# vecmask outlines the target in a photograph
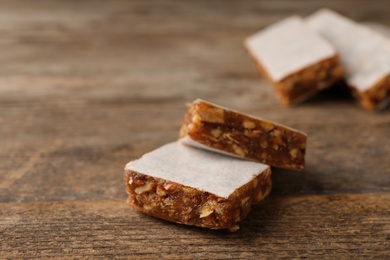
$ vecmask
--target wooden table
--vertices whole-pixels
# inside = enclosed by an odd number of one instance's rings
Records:
[[[149,258],[233,258],[255,259],[280,257],[295,258],[385,258],[390,256],[390,109],[377,113],[365,111],[347,94],[336,89],[326,91],[297,107],[287,108],[280,105],[272,88],[262,79],[243,49],[242,42],[244,38],[267,25],[293,14],[307,15],[325,4],[359,21],[378,22],[390,26],[390,10],[385,0],[367,4],[366,0],[352,1],[212,1],[26,1],[2,0],[0,7],[0,258],[110,258],[114,257]],[[309,136],[306,169],[299,173],[274,169],[272,193],[242,224],[238,232],[215,231],[169,223],[137,213],[127,206],[123,170],[128,161],[177,138],[186,103],[197,98],[202,98],[231,108],[279,122],[307,132]]]

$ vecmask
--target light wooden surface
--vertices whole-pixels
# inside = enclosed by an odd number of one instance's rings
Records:
[[[0,1],[0,258],[57,257],[76,257],[189,258],[244,258],[273,257],[386,258],[390,253],[390,108],[378,114],[361,109],[349,95],[340,88],[330,89],[297,107],[287,108],[280,105],[273,90],[260,76],[242,47],[243,38],[268,25],[292,14],[306,15],[323,6],[333,8],[359,21],[381,23],[390,27],[390,11],[387,1],[331,1],[91,1],[8,1]],[[234,109],[288,125],[309,134],[306,169],[299,173],[274,169],[273,178],[274,186],[270,196],[242,223],[240,231],[233,234],[173,224],[136,213],[126,205],[125,185],[123,181],[123,167],[128,161],[177,138],[186,103],[197,98],[202,98]]]
[[[390,221],[387,211],[390,194],[350,194],[335,195],[272,196],[254,211],[242,225],[240,231],[236,233],[203,229],[175,224],[143,215],[129,212],[129,208],[120,200],[73,201],[59,202],[1,203],[0,208],[5,216],[1,219],[2,249],[6,256],[61,257],[88,256],[92,258],[98,257],[161,258],[177,259],[200,258],[204,259],[217,258],[243,259],[266,257],[272,258],[283,257],[289,258],[298,257],[320,258],[329,257],[367,258],[374,256],[388,256],[390,235]]]

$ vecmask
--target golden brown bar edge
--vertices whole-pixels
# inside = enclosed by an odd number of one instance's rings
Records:
[[[202,100],[197,100],[188,105],[188,110],[184,118],[180,132],[180,136],[183,143],[188,144],[188,140],[218,151],[281,168],[295,170],[303,170],[305,162],[306,143],[307,135],[301,132],[282,125],[239,113],[210,103]]]

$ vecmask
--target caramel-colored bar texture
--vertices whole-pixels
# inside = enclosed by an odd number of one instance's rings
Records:
[[[258,69],[269,82],[274,85],[279,96],[281,102],[286,105],[298,103],[305,100],[321,90],[330,86],[343,77],[343,69],[340,63],[338,55],[334,47],[321,37],[307,27],[303,19],[297,16],[292,16],[268,27],[261,31],[249,37],[245,40],[244,44],[249,54],[253,59]]]
[[[128,163],[125,168],[125,181],[129,195],[128,204],[137,210],[155,217],[178,223],[214,229],[228,229],[235,232],[239,227],[238,223],[245,218],[253,206],[260,202],[271,191],[271,171],[269,166],[259,163],[253,162],[183,145],[177,142],[172,142],[144,155],[139,159]]]
[[[307,18],[306,21],[309,27],[316,31],[333,44],[339,53],[346,72],[345,78],[354,95],[359,101],[364,108],[371,110],[377,109],[378,110],[382,109],[388,105],[390,101],[390,40],[384,36],[366,26],[357,23],[335,12],[328,9],[321,9]]]
[[[304,169],[306,144],[307,134],[282,125],[244,114],[198,99],[188,105],[188,110],[184,118],[180,133],[180,142],[189,145],[212,150],[244,158],[277,167],[294,170],[299,170]]]

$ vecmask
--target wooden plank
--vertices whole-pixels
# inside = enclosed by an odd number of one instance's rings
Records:
[[[0,258],[49,257],[97,257],[166,258],[227,258],[287,257],[313,257],[380,258],[390,255],[390,194],[346,194],[342,195],[271,196],[251,213],[249,218],[243,222],[240,230],[235,233],[197,228],[170,223],[135,212],[122,201],[48,202],[20,203],[0,203]]]

